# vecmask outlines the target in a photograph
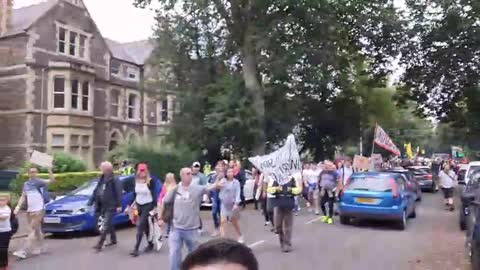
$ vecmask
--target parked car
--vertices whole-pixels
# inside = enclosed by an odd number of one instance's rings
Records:
[[[478,170],[479,168],[480,170],[480,161],[473,161],[468,164],[465,174],[465,180],[467,184],[469,180],[471,175],[473,174],[473,172]]]
[[[468,192],[463,192],[461,198],[462,206],[466,206],[468,210],[468,214],[465,219],[466,237],[466,244],[471,263],[472,270],[480,270],[480,198],[478,195],[479,190],[478,189],[479,180],[480,176],[476,175],[478,176],[471,179],[468,184],[473,188]],[[470,182],[476,182],[477,189],[474,189],[474,184]]]
[[[252,172],[248,170],[245,170],[246,177],[246,181],[244,186],[243,189],[246,202],[247,201],[251,201],[255,198],[254,189],[255,180]],[[204,196],[202,207],[211,207],[212,205],[211,201],[208,198],[208,196]],[[207,176],[210,179],[215,173],[214,171]]]
[[[418,182],[422,190],[425,190],[433,193],[437,190],[435,181],[433,179],[431,168],[427,166],[411,166],[407,168],[407,169],[413,173],[413,175],[414,179]]]
[[[422,190],[419,181],[414,177],[414,173],[412,171],[402,168],[395,168],[393,169],[386,170],[383,172],[388,172],[401,174],[408,181],[406,187],[416,194],[416,196],[415,200],[417,201],[421,201],[422,199]]]
[[[400,229],[404,230],[407,226],[407,219],[416,217],[415,193],[406,188],[407,184],[407,180],[400,174],[396,173],[371,172],[365,173],[354,173],[348,182],[343,192],[340,200],[339,209],[340,220],[342,224],[349,224],[352,218],[358,219],[388,220],[397,222]]]
[[[80,187],[66,195],[46,205],[46,211],[42,225],[44,232],[55,234],[70,232],[93,231],[98,233],[103,230],[103,216],[96,218],[94,207],[87,206],[88,201],[92,195],[94,190],[98,183],[99,179],[95,179],[86,183]],[[135,178],[133,174],[129,176],[120,176],[120,180],[122,184],[123,195],[122,198],[122,210],[124,210],[133,199],[133,194],[135,186]],[[128,215],[122,211],[115,216],[113,220],[114,225],[128,224],[130,221]],[[162,184],[158,178],[152,177],[157,183],[157,192],[161,189]]]

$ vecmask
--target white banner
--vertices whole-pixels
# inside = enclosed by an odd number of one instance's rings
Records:
[[[262,156],[257,156],[249,158],[249,161],[262,172],[267,175],[271,175],[280,185],[286,184],[290,179],[293,174],[301,171],[302,164],[301,163],[300,158],[294,136],[293,135],[289,135],[286,141],[285,145],[276,151],[270,154]]]
[[[53,156],[48,155],[48,154],[36,151],[34,151],[31,156],[30,161],[33,164],[43,167],[47,168],[51,168],[53,165]]]

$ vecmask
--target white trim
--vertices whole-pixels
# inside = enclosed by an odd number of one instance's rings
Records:
[[[126,104],[126,111],[125,116],[127,121],[132,122],[141,122],[141,96],[139,91],[130,89],[127,89],[126,92],[125,98]],[[134,118],[129,118],[128,111],[129,113],[129,98],[131,95],[135,95],[136,97],[134,116]]]
[[[55,21],[56,31],[55,39],[56,45],[56,52],[61,55],[67,56],[73,58],[87,61],[91,63],[91,56],[90,52],[91,42],[93,34],[84,31],[78,28],[68,25],[62,23],[58,21]],[[61,28],[65,29],[65,49],[63,53],[59,51],[59,29]],[[74,55],[70,55],[70,46],[73,44],[70,44],[70,36],[72,32],[77,34],[74,46],[75,46],[75,50]],[[84,57],[80,57],[80,36],[82,35],[86,37],[85,46]]]
[[[14,65],[10,66],[0,67],[0,71],[8,71],[24,68],[28,67],[27,66],[26,64],[17,64],[19,65]]]
[[[0,77],[0,81],[16,80],[21,79],[27,79],[29,78],[29,74],[21,74],[23,75],[18,75],[10,76]]]

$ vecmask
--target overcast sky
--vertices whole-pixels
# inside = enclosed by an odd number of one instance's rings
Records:
[[[135,8],[132,4],[133,0],[83,0],[93,18],[100,30],[103,36],[121,42],[126,42],[147,39],[152,35],[152,27],[154,23],[154,12],[149,10],[139,9]],[[18,8],[23,6],[27,6],[38,2],[42,2],[44,0],[14,0],[15,4],[14,8]]]

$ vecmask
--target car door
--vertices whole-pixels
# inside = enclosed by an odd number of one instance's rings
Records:
[[[413,210],[413,205],[415,201],[416,197],[415,199],[416,194],[409,188],[408,187],[408,180],[402,175],[396,178],[397,184],[398,182],[399,193],[401,197],[402,201],[403,200],[406,207],[407,213],[410,214]]]

